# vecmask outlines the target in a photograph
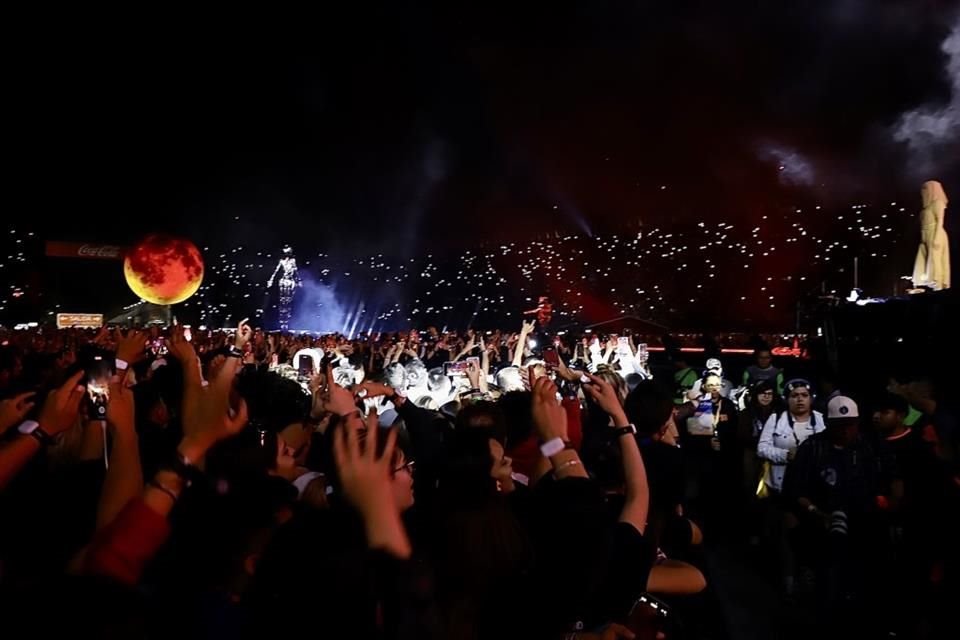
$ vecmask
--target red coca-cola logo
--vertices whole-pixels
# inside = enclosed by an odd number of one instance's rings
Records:
[[[111,258],[118,258],[120,255],[120,246],[104,245],[90,245],[84,244],[79,247],[77,251],[77,255],[84,257]]]

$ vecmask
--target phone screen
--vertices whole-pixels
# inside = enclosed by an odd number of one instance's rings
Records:
[[[106,420],[106,406],[109,399],[109,385],[114,369],[112,361],[107,357],[100,355],[95,355],[85,368],[85,383],[87,391],[89,416],[93,420]]]
[[[559,366],[559,356],[556,350],[552,349],[546,349],[543,354],[545,363],[550,366],[555,367]]]
[[[298,359],[297,367],[299,376],[309,377],[314,374],[314,360],[309,354],[301,354]]]
[[[448,362],[444,363],[444,371],[445,375],[455,377],[465,377],[468,366],[468,362],[470,359],[456,362]]]
[[[648,594],[642,594],[634,604],[630,612],[627,625],[638,640],[652,640],[657,637],[658,632],[663,631],[670,619],[670,610],[664,603]]]

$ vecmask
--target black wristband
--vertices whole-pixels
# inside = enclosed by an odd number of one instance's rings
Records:
[[[197,480],[202,476],[202,472],[196,467],[189,463],[190,462],[177,451],[174,456],[159,468],[172,472],[181,478],[184,484],[184,489],[188,488]]]
[[[623,427],[615,428],[618,437],[626,435],[636,435],[636,429],[633,424],[629,424]]]
[[[43,446],[49,446],[55,443],[54,437],[44,431],[39,426],[31,431],[28,435],[34,438]]]
[[[230,345],[227,351],[227,354],[229,357],[242,358],[244,357],[244,353],[242,349],[241,349],[235,345]]]

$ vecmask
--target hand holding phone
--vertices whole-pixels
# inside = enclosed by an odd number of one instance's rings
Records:
[[[107,410],[107,403],[109,399],[109,384],[114,372],[111,360],[102,355],[95,355],[85,367],[84,383],[87,389],[88,409],[88,415],[91,420],[106,420]]]

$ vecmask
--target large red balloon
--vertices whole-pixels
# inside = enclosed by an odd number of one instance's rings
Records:
[[[126,254],[124,261],[124,270],[125,278],[132,291],[142,299],[155,304],[168,305],[182,302],[190,297],[199,289],[204,273],[203,259],[197,247],[190,240],[157,234],[153,234],[145,238]]]

